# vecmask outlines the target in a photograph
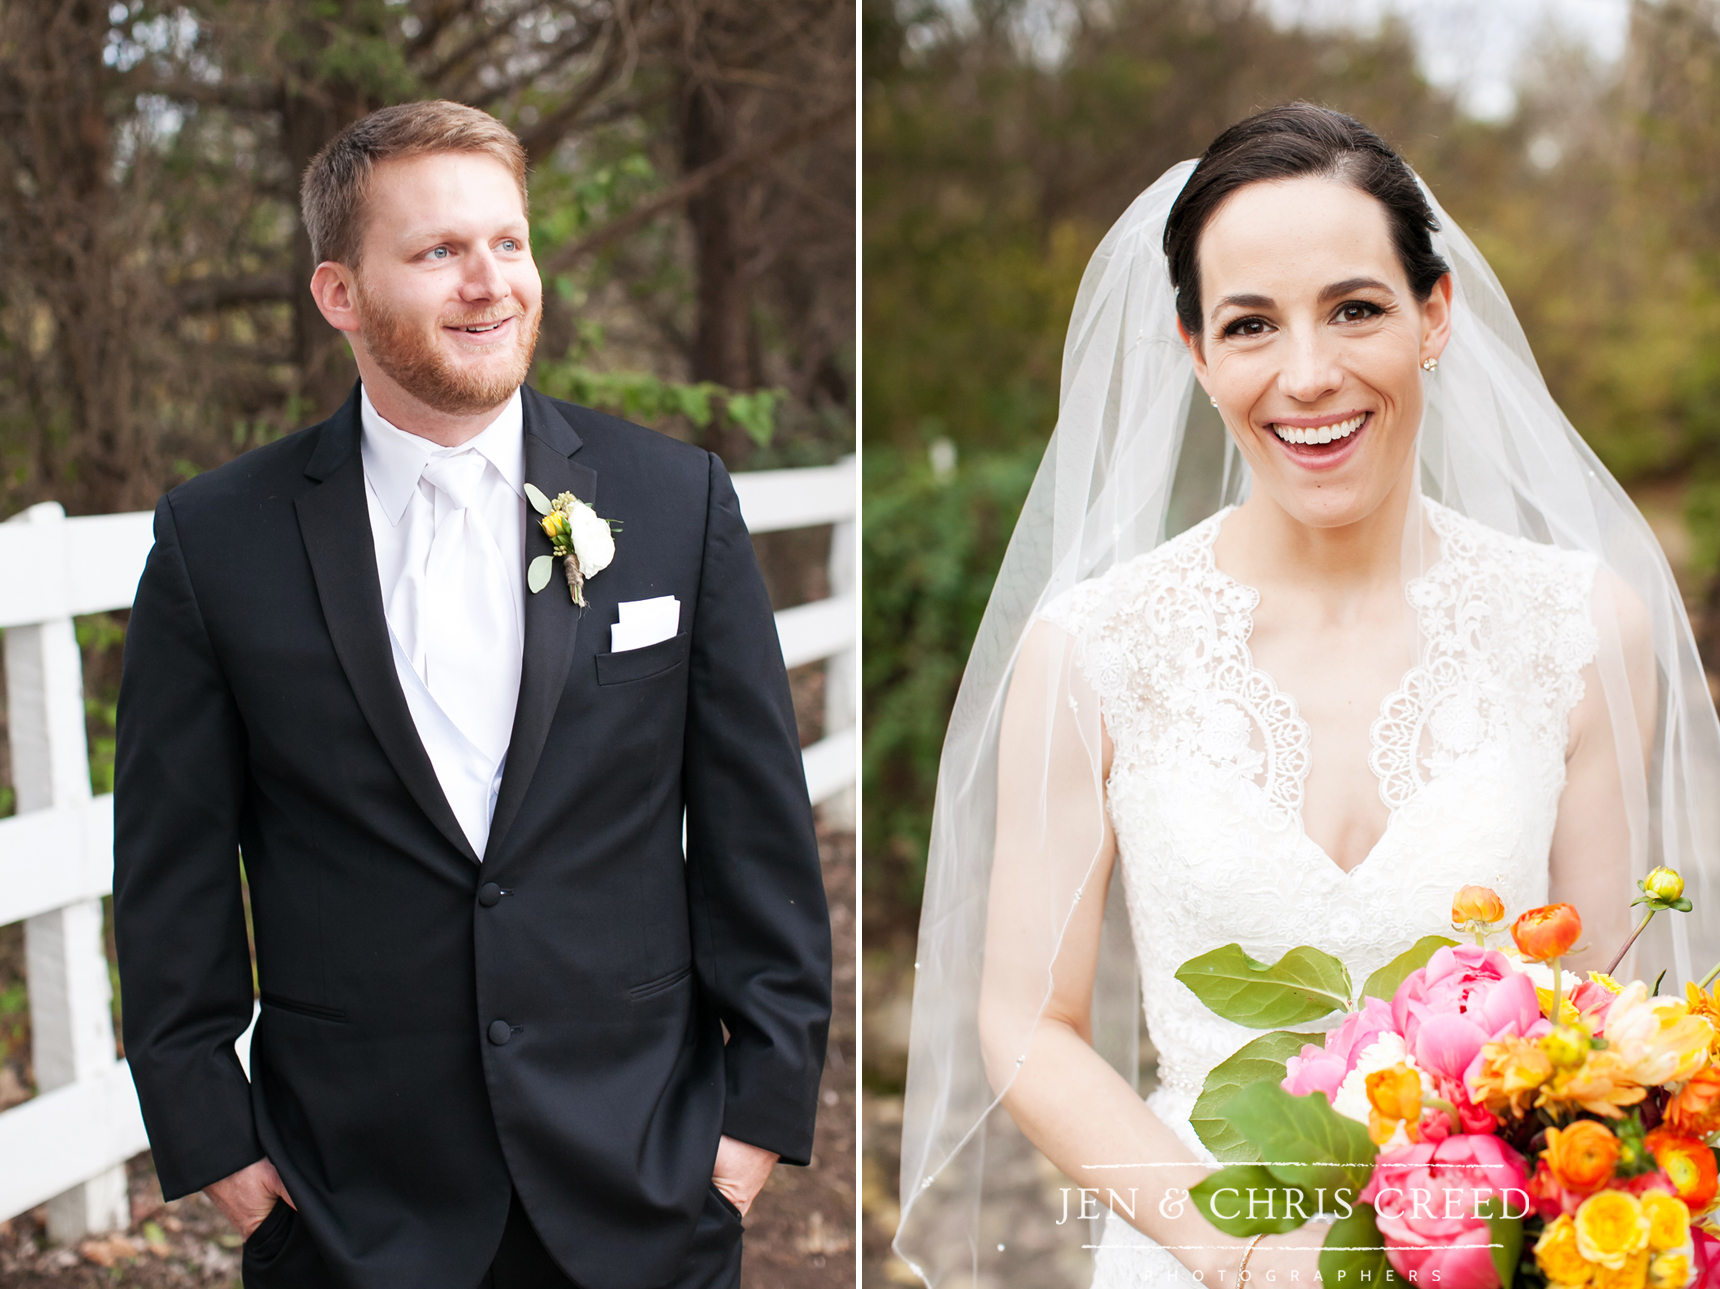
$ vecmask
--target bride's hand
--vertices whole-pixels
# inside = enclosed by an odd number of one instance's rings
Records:
[[[1270,1284],[1276,1289],[1286,1285],[1312,1285],[1317,1283],[1318,1258],[1328,1227],[1324,1224],[1311,1224],[1301,1229],[1283,1235],[1262,1237],[1247,1260],[1247,1280],[1243,1283],[1253,1289]],[[1242,1289],[1237,1280],[1238,1261],[1220,1283],[1224,1289]]]

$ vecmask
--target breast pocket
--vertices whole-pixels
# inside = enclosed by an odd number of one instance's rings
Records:
[[[623,685],[656,677],[684,666],[690,650],[690,633],[683,633],[638,649],[595,655],[597,685],[605,687]]]

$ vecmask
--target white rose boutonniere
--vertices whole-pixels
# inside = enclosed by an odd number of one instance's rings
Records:
[[[614,558],[615,546],[611,523],[598,517],[592,507],[565,491],[552,501],[539,489],[527,482],[525,489],[528,500],[541,516],[540,526],[551,541],[553,554],[533,559],[528,568],[528,588],[534,593],[543,590],[550,580],[554,562],[558,557],[562,562],[573,602],[581,607],[587,605],[582,591],[584,582],[607,567]]]

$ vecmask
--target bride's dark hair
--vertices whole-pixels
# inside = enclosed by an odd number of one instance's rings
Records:
[[[1263,111],[1229,127],[1210,144],[1169,212],[1163,240],[1179,318],[1190,336],[1200,336],[1203,315],[1197,254],[1201,234],[1216,209],[1236,190],[1252,183],[1318,176],[1346,183],[1374,197],[1385,208],[1397,253],[1415,297],[1424,302],[1449,267],[1433,249],[1430,233],[1439,226],[1407,163],[1371,129],[1343,113],[1303,102],[1292,102]]]

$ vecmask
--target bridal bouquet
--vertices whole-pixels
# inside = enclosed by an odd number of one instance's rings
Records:
[[[1269,966],[1232,944],[1186,962],[1177,974],[1215,1013],[1267,1031],[1213,1070],[1190,1117],[1195,1131],[1224,1166],[1190,1193],[1205,1217],[1228,1235],[1247,1237],[1289,1232],[1317,1217],[1335,1219],[1319,1256],[1320,1275],[1328,1286],[1372,1286],[1397,1279],[1449,1289],[1685,1289],[1720,1289],[1720,1228],[1712,1211],[1720,1186],[1712,1142],[1720,1133],[1720,1007],[1707,989],[1720,968],[1674,999],[1643,983],[1564,972],[1559,961],[1581,934],[1577,910],[1564,903],[1527,911],[1510,926],[1511,948],[1488,947],[1504,924],[1505,908],[1492,890],[1465,886],[1453,903],[1454,930],[1474,936],[1472,944],[1430,935],[1372,975],[1357,994],[1341,961],[1304,945]],[[1647,911],[1630,942],[1659,910],[1690,910],[1677,874],[1658,868],[1639,884]],[[1284,1029],[1342,1009],[1347,1015],[1324,1036]]]

